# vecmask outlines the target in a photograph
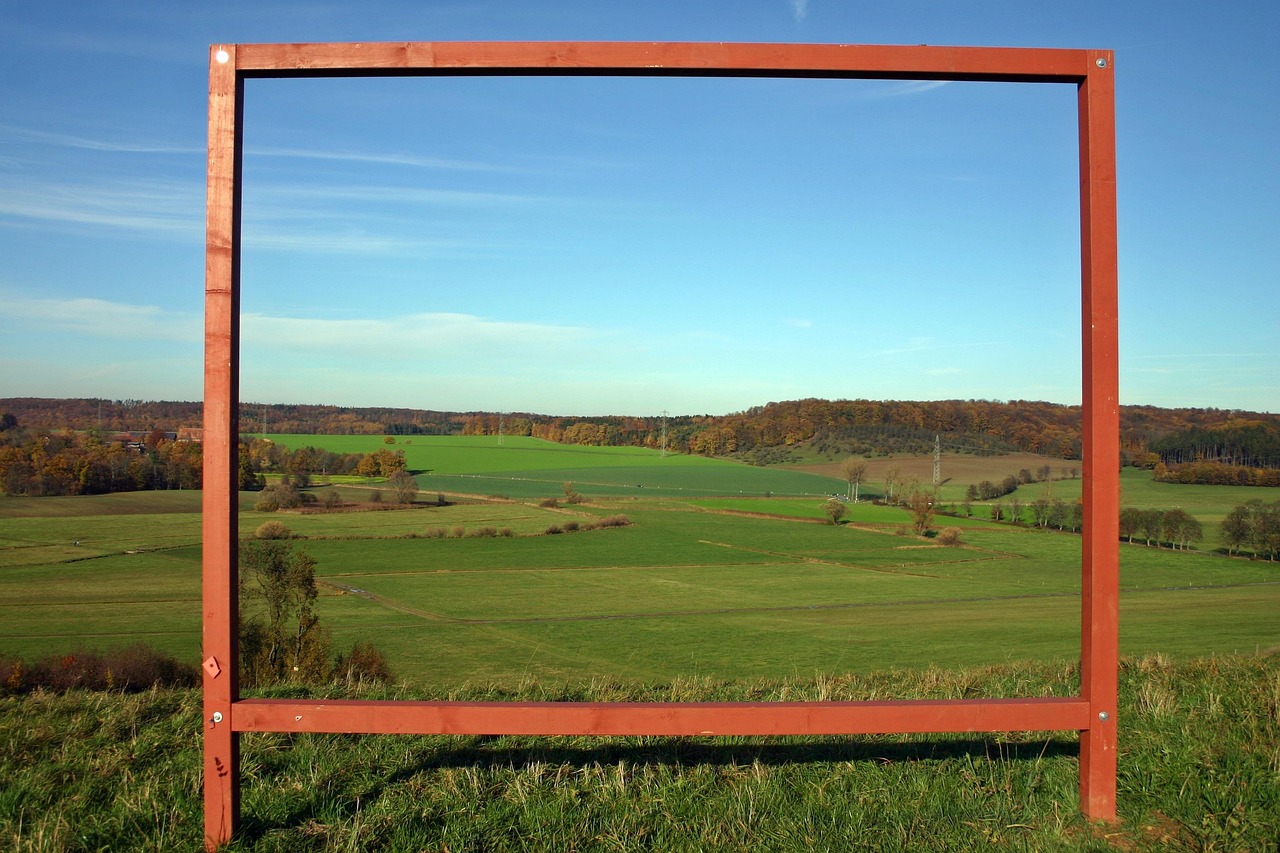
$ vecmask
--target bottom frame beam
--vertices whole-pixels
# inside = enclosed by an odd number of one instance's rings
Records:
[[[235,702],[232,718],[235,731],[485,735],[709,735],[812,735],[1087,730],[1091,724],[1089,703],[1079,697],[1053,698],[837,702],[681,703],[471,702],[247,699]]]

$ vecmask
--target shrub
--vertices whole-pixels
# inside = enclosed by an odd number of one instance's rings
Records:
[[[545,533],[548,535],[553,535],[562,534],[563,532],[562,528],[559,525],[553,524],[546,528]]]
[[[280,521],[266,521],[255,530],[255,538],[265,540],[274,540],[289,539],[293,538],[292,531]]]
[[[474,538],[492,538],[497,536],[497,528],[490,526],[485,526],[474,531],[469,535]]]
[[[368,497],[368,502],[373,503],[381,503],[383,498],[382,492],[376,489],[371,491]]]
[[[575,521],[569,521],[564,524],[564,528],[565,532],[574,532],[579,530],[580,526],[579,522]]]
[[[437,527],[433,528],[428,528],[423,534],[425,538],[438,539],[446,538],[447,532],[443,527]]]
[[[328,510],[333,510],[339,508],[343,502],[336,490],[330,489],[323,493],[322,498],[322,504]]]
[[[20,694],[39,689],[62,691],[71,689],[112,690],[136,692],[156,687],[195,687],[201,682],[197,668],[162,654],[143,643],[136,644],[103,653],[80,651],[68,654],[49,655],[33,663],[0,655],[0,695]]]
[[[260,494],[254,506],[255,511],[272,512],[282,509],[299,507],[303,502],[303,496],[294,485],[282,482],[281,484],[264,488]]]
[[[937,536],[938,543],[942,545],[951,547],[958,546],[961,542],[962,531],[958,528],[954,527],[946,527]]]
[[[509,538],[514,536],[512,529],[508,527],[502,527],[498,532],[498,536],[505,538]]]
[[[334,680],[345,681],[348,685],[364,682],[391,683],[394,679],[386,656],[369,641],[356,641],[348,653],[337,655],[334,664]]]
[[[553,497],[549,497],[541,500],[538,505],[544,508],[559,508],[559,503],[557,499]]]
[[[621,527],[628,526],[632,523],[627,516],[622,514],[605,517],[599,520],[598,526],[602,528]]]
[[[463,538],[466,532],[464,526],[458,525],[460,526],[455,526],[452,530],[452,536],[455,538]]]

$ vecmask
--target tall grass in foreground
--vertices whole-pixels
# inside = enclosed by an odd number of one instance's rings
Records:
[[[244,827],[231,850],[950,850],[1001,847],[1022,850],[1275,850],[1280,833],[1280,657],[1223,658],[1171,663],[1158,657],[1126,662],[1121,673],[1119,825],[1091,825],[1077,814],[1077,744],[1070,734],[766,739],[397,737],[259,734],[244,737]],[[196,691],[157,691],[132,695],[80,692],[0,699],[0,848],[19,850],[197,850],[201,844],[200,701]],[[956,672],[932,671],[843,678],[737,683],[685,680],[644,690],[603,682],[569,688],[532,684],[513,691],[463,688],[453,698],[709,700],[922,698],[1069,692],[1077,676],[1072,668],[1028,664]]]

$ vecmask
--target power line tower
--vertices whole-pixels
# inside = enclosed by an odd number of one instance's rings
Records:
[[[933,462],[933,485],[935,490],[939,487],[941,480],[941,454],[940,435],[936,434],[935,439]]]
[[[504,427],[504,416],[501,412],[499,415],[498,445],[503,447],[505,438]]]
[[[661,413],[662,418],[661,439],[661,458],[665,458],[667,454],[667,423],[668,411],[664,409]]]

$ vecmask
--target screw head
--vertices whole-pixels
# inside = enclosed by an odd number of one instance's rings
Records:
[[[217,724],[222,722],[224,718],[222,713],[219,711],[215,711],[212,716],[211,719],[214,724]]]
[[[1108,64],[1107,59],[1101,57],[1095,60],[1096,66],[1100,68],[1106,68]]]
[[[1099,721],[1105,722],[1109,720],[1110,716],[1109,712],[1105,711],[1101,711],[1098,715]]]

